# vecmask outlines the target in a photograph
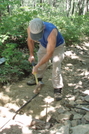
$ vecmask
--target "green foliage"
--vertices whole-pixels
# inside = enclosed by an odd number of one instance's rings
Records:
[[[74,23],[73,22],[72,18],[63,17],[59,23],[59,20],[57,26],[58,24],[59,28],[61,31],[65,39],[66,43],[66,45],[72,45],[74,43],[79,41],[81,34],[80,35],[81,32],[80,27],[79,29],[78,24]]]
[[[16,81],[22,77],[29,75],[31,72],[31,68],[30,64],[27,59],[28,59],[27,51],[26,53],[21,51],[20,48],[24,50],[27,46],[26,40],[27,36],[27,30],[28,24],[31,19],[36,16],[37,12],[36,10],[31,10],[30,8],[28,12],[27,9],[23,7],[22,9],[22,7],[17,10],[11,15],[7,15],[7,17],[3,16],[2,18],[0,30],[0,57],[5,57],[6,59],[6,61],[4,65],[0,67],[0,81],[1,83],[5,82]]]
[[[85,36],[85,35],[88,36],[89,36],[89,30],[88,26],[89,22],[89,13],[88,13],[85,15],[77,16],[79,15],[67,17],[66,15],[59,11],[61,10],[58,7],[55,11],[55,7],[53,7],[47,4],[42,4],[44,5],[40,8],[39,9],[40,5],[38,5],[37,10],[38,8],[37,12],[38,10],[38,18],[39,16],[42,20],[50,22],[56,25],[57,27],[64,37],[66,42],[66,45],[72,45],[74,43],[80,42],[81,38]]]
[[[17,44],[6,44],[6,46],[3,52],[2,53],[2,57],[5,57],[6,59],[6,61],[4,65],[1,65],[0,70],[0,81],[1,83],[5,82],[18,81],[16,80],[20,79],[25,76],[29,75],[31,72],[31,68],[30,63],[26,60],[28,59],[28,55],[24,53],[20,50],[16,48],[17,46]]]
[[[87,14],[83,16],[83,26],[82,26],[84,34],[89,37],[89,11]]]
[[[6,0],[3,5],[1,1],[0,10],[1,14],[0,25],[0,58],[5,56],[6,60],[5,64],[1,65],[0,66],[0,81],[1,83],[5,82],[16,81],[27,75],[31,73],[31,69],[32,69],[28,61],[27,62],[28,57],[28,53],[27,49],[25,52],[25,50],[27,47],[27,41],[26,43],[27,35],[27,28],[30,20],[36,17],[38,17],[42,19],[43,21],[47,21],[55,24],[64,37],[66,42],[66,44],[67,46],[80,41],[80,38],[86,35],[87,36],[89,36],[89,27],[88,29],[89,21],[89,14],[87,13],[86,15],[78,16],[71,16],[70,18],[66,17],[66,15],[61,12],[59,8],[51,6],[48,4],[37,4],[36,3],[35,8],[24,6],[25,7],[20,7],[21,0],[11,0],[13,1]],[[6,8],[9,4],[11,7],[10,13],[6,11]],[[35,54],[37,50],[38,49],[36,49]]]
[[[89,28],[88,30],[89,19],[88,15],[83,15],[85,16],[81,15],[83,16],[72,16],[69,18],[65,16],[66,17],[62,16],[64,17],[61,16],[60,18],[58,17],[52,19],[51,22],[53,22],[58,28],[60,32],[61,32],[65,39],[66,43],[66,45],[72,45],[72,44],[80,42],[82,37],[86,36],[84,35],[89,36]]]

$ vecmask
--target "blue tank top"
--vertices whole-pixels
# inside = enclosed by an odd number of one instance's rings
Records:
[[[47,42],[48,37],[53,29],[56,28],[57,30],[57,27],[51,23],[47,22],[44,22],[45,27],[44,32],[42,37],[39,41],[42,46],[46,48],[47,47],[48,41]],[[56,43],[56,47],[57,47],[62,44],[64,43],[64,39],[60,32],[58,31],[57,39]]]

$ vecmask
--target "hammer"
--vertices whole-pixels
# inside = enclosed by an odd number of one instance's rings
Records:
[[[40,81],[38,81],[37,75],[38,74],[34,73],[35,80],[36,82],[36,86],[34,91],[32,92],[36,94],[39,93],[43,86],[43,83]],[[33,61],[32,64],[33,68],[35,65],[35,63]]]

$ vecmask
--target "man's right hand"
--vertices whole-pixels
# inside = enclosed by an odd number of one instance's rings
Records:
[[[34,56],[29,56],[28,60],[31,64],[33,60],[34,62],[35,60]]]

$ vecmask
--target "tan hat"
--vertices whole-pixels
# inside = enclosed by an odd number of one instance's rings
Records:
[[[31,20],[29,25],[30,29],[30,35],[32,39],[32,40],[36,40],[37,41],[42,38],[43,33],[44,25],[42,20],[38,18],[33,18],[35,19]]]

